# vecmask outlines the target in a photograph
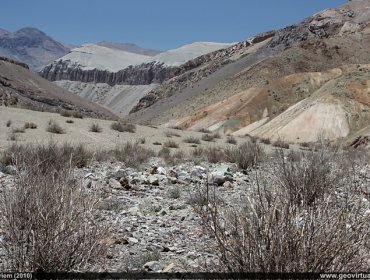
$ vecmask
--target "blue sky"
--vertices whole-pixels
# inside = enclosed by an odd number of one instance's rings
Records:
[[[117,42],[132,42],[144,47],[162,50],[174,48],[189,43],[198,41],[233,42],[243,40],[257,33],[280,28],[300,21],[306,17],[326,8],[337,7],[347,2],[347,0],[1,0],[0,28],[13,32],[23,27],[29,26],[38,28],[57,40],[66,43],[79,44],[97,42],[103,40]]]

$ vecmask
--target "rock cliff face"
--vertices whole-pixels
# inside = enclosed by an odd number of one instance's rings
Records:
[[[74,67],[69,64],[68,61],[61,61],[61,60],[44,68],[39,74],[43,77],[51,81],[64,80],[85,82],[86,83],[105,83],[112,86],[119,84],[134,85],[147,85],[153,83],[161,83],[165,80],[174,76],[180,70],[176,67],[167,67],[162,64],[153,62],[151,63],[146,63],[136,66],[130,66],[124,69],[114,73],[109,71],[96,69],[90,70],[84,70],[78,67]]]

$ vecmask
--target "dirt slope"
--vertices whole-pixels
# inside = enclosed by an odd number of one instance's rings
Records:
[[[8,106],[12,106],[22,108],[29,108],[34,110],[38,110],[54,112],[61,110],[61,109],[77,111],[87,116],[102,118],[116,118],[116,115],[109,110],[99,105],[83,99],[65,90],[42,78],[25,67],[21,65],[13,63],[4,59],[0,58],[0,104]]]

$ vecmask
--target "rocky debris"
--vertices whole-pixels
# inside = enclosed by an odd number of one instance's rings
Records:
[[[206,185],[219,201],[226,205],[234,205],[245,200],[251,185],[255,184],[255,176],[242,173],[235,164],[220,163],[212,164],[204,162],[196,165],[191,161],[173,166],[165,166],[162,160],[153,159],[137,169],[127,168],[123,163],[117,162],[93,163],[91,166],[75,170],[75,176],[81,179],[88,191],[97,194],[100,200],[97,206],[99,211],[99,218],[108,222],[113,228],[112,236],[107,236],[104,242],[108,247],[104,267],[97,265],[90,267],[89,271],[127,271],[170,272],[196,271],[204,263],[217,262],[217,257],[211,249],[216,244],[213,238],[203,232],[201,219],[193,210],[193,205],[205,202],[200,195],[200,188],[205,189]],[[13,176],[0,171],[0,191],[5,187],[11,188],[14,184]],[[206,181],[213,177],[220,176],[216,186],[212,186]],[[369,166],[365,166],[360,172],[364,176],[369,173]],[[133,187],[127,188],[122,186],[121,180],[128,182]],[[369,199],[364,196],[363,198],[370,207]],[[177,179],[176,184],[172,183],[173,178]],[[171,194],[176,189],[176,195]]]

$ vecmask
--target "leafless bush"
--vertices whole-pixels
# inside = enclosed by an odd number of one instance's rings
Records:
[[[220,162],[225,161],[225,157],[224,150],[221,148],[216,146],[212,146],[210,147],[206,147],[208,148],[204,149],[204,154],[207,161],[211,163],[216,163]]]
[[[188,136],[190,137],[186,137],[183,141],[183,142],[188,143],[199,144],[201,143],[199,138],[197,138],[192,136]]]
[[[83,119],[83,114],[79,112],[75,111],[72,113],[72,115],[74,118],[78,118]]]
[[[36,129],[37,127],[37,126],[35,123],[31,122],[26,122],[24,126],[24,129]]]
[[[73,176],[71,170],[65,166],[61,169],[59,163],[54,159],[54,165],[50,160],[46,166],[43,158],[38,158],[37,161],[25,162],[19,157],[17,163],[22,170],[16,176],[14,189],[4,191],[0,201],[0,205],[2,217],[1,221],[4,237],[0,244],[7,258],[7,269],[14,271],[34,271],[39,268],[48,271],[67,271],[84,269],[88,263],[98,261],[102,255],[103,249],[102,240],[108,234],[107,227],[102,223],[96,224],[93,220],[95,199],[93,195],[87,193]]]
[[[46,129],[48,132],[56,134],[64,134],[65,132],[65,131],[56,121],[52,120],[50,120]]]
[[[274,148],[275,147],[280,148],[289,149],[289,144],[286,142],[280,139],[279,139],[277,140],[273,143]]]
[[[237,141],[234,136],[228,136],[226,140],[226,144],[227,143],[235,145],[237,144]]]
[[[126,142],[125,144],[117,145],[114,150],[113,153],[115,157],[118,161],[124,162],[127,166],[133,167],[137,167],[144,162],[155,155],[154,151],[153,151],[142,146],[137,142],[134,143],[130,142]]]
[[[295,152],[285,153],[281,148],[276,155],[275,172],[280,188],[286,192],[286,194],[294,203],[308,205],[313,205],[317,199],[321,198],[326,194],[332,191],[340,178],[338,173],[334,173],[334,161],[335,153],[330,152],[328,149],[321,149],[317,152],[312,151],[308,152]]]
[[[66,117],[71,117],[72,116],[72,112],[66,110],[62,110],[60,113],[61,116]]]
[[[178,130],[182,130],[184,129],[180,126],[171,126],[169,128]]]
[[[236,272],[246,271],[251,272],[307,272],[360,271],[367,270],[370,246],[368,241],[370,236],[369,223],[369,217],[364,215],[364,205],[361,198],[350,203],[345,198],[342,204],[338,204],[338,198],[334,189],[317,198],[314,205],[296,203],[284,189],[274,183],[267,172],[256,176],[257,183],[248,191],[247,199],[239,203],[234,202],[231,206],[226,206],[209,199],[209,191],[197,200],[206,201],[201,205],[194,205],[196,212],[201,216],[205,230],[214,237],[217,245],[214,249],[219,257],[220,265],[217,270]],[[279,177],[279,170],[274,170],[274,176]],[[349,185],[356,184],[355,180],[351,180]],[[349,198],[355,195],[348,193]],[[305,173],[304,170],[297,173]],[[296,168],[301,168],[299,164]]]
[[[225,160],[231,162],[237,163],[238,167],[243,170],[247,170],[250,168],[256,166],[260,162],[264,155],[264,153],[260,145],[255,142],[245,142],[235,147],[225,149]]]
[[[55,168],[55,170],[63,169],[67,166],[77,167],[81,168],[87,166],[90,162],[93,156],[93,154],[86,150],[82,145],[74,146],[66,144],[60,147],[53,142],[51,142],[46,145],[40,145],[36,146],[30,145],[24,145],[14,144],[4,151],[3,152],[0,161],[4,165],[16,164],[22,168],[37,163],[40,170],[46,173],[50,171],[50,168]]]
[[[89,129],[90,132],[98,133],[102,132],[102,129],[98,123],[94,123],[93,125],[92,123]]]
[[[166,137],[171,138],[173,136],[177,137],[181,137],[178,133],[171,131],[170,132],[169,130],[165,132]]]
[[[10,141],[18,141],[19,139],[18,134],[13,132],[11,132],[8,136],[7,140]]]
[[[271,140],[268,138],[262,138],[261,137],[260,142],[266,145],[270,145],[271,144]]]
[[[12,133],[24,133],[25,131],[24,127],[20,128],[14,128],[12,129]]]
[[[111,124],[111,128],[114,130],[121,132],[126,132],[135,133],[136,131],[136,125],[122,122],[118,121]]]
[[[164,143],[164,147],[171,148],[179,148],[178,142],[177,144],[175,141],[169,140]]]
[[[198,130],[198,132],[205,133],[210,133],[210,130],[205,128],[202,128]]]

